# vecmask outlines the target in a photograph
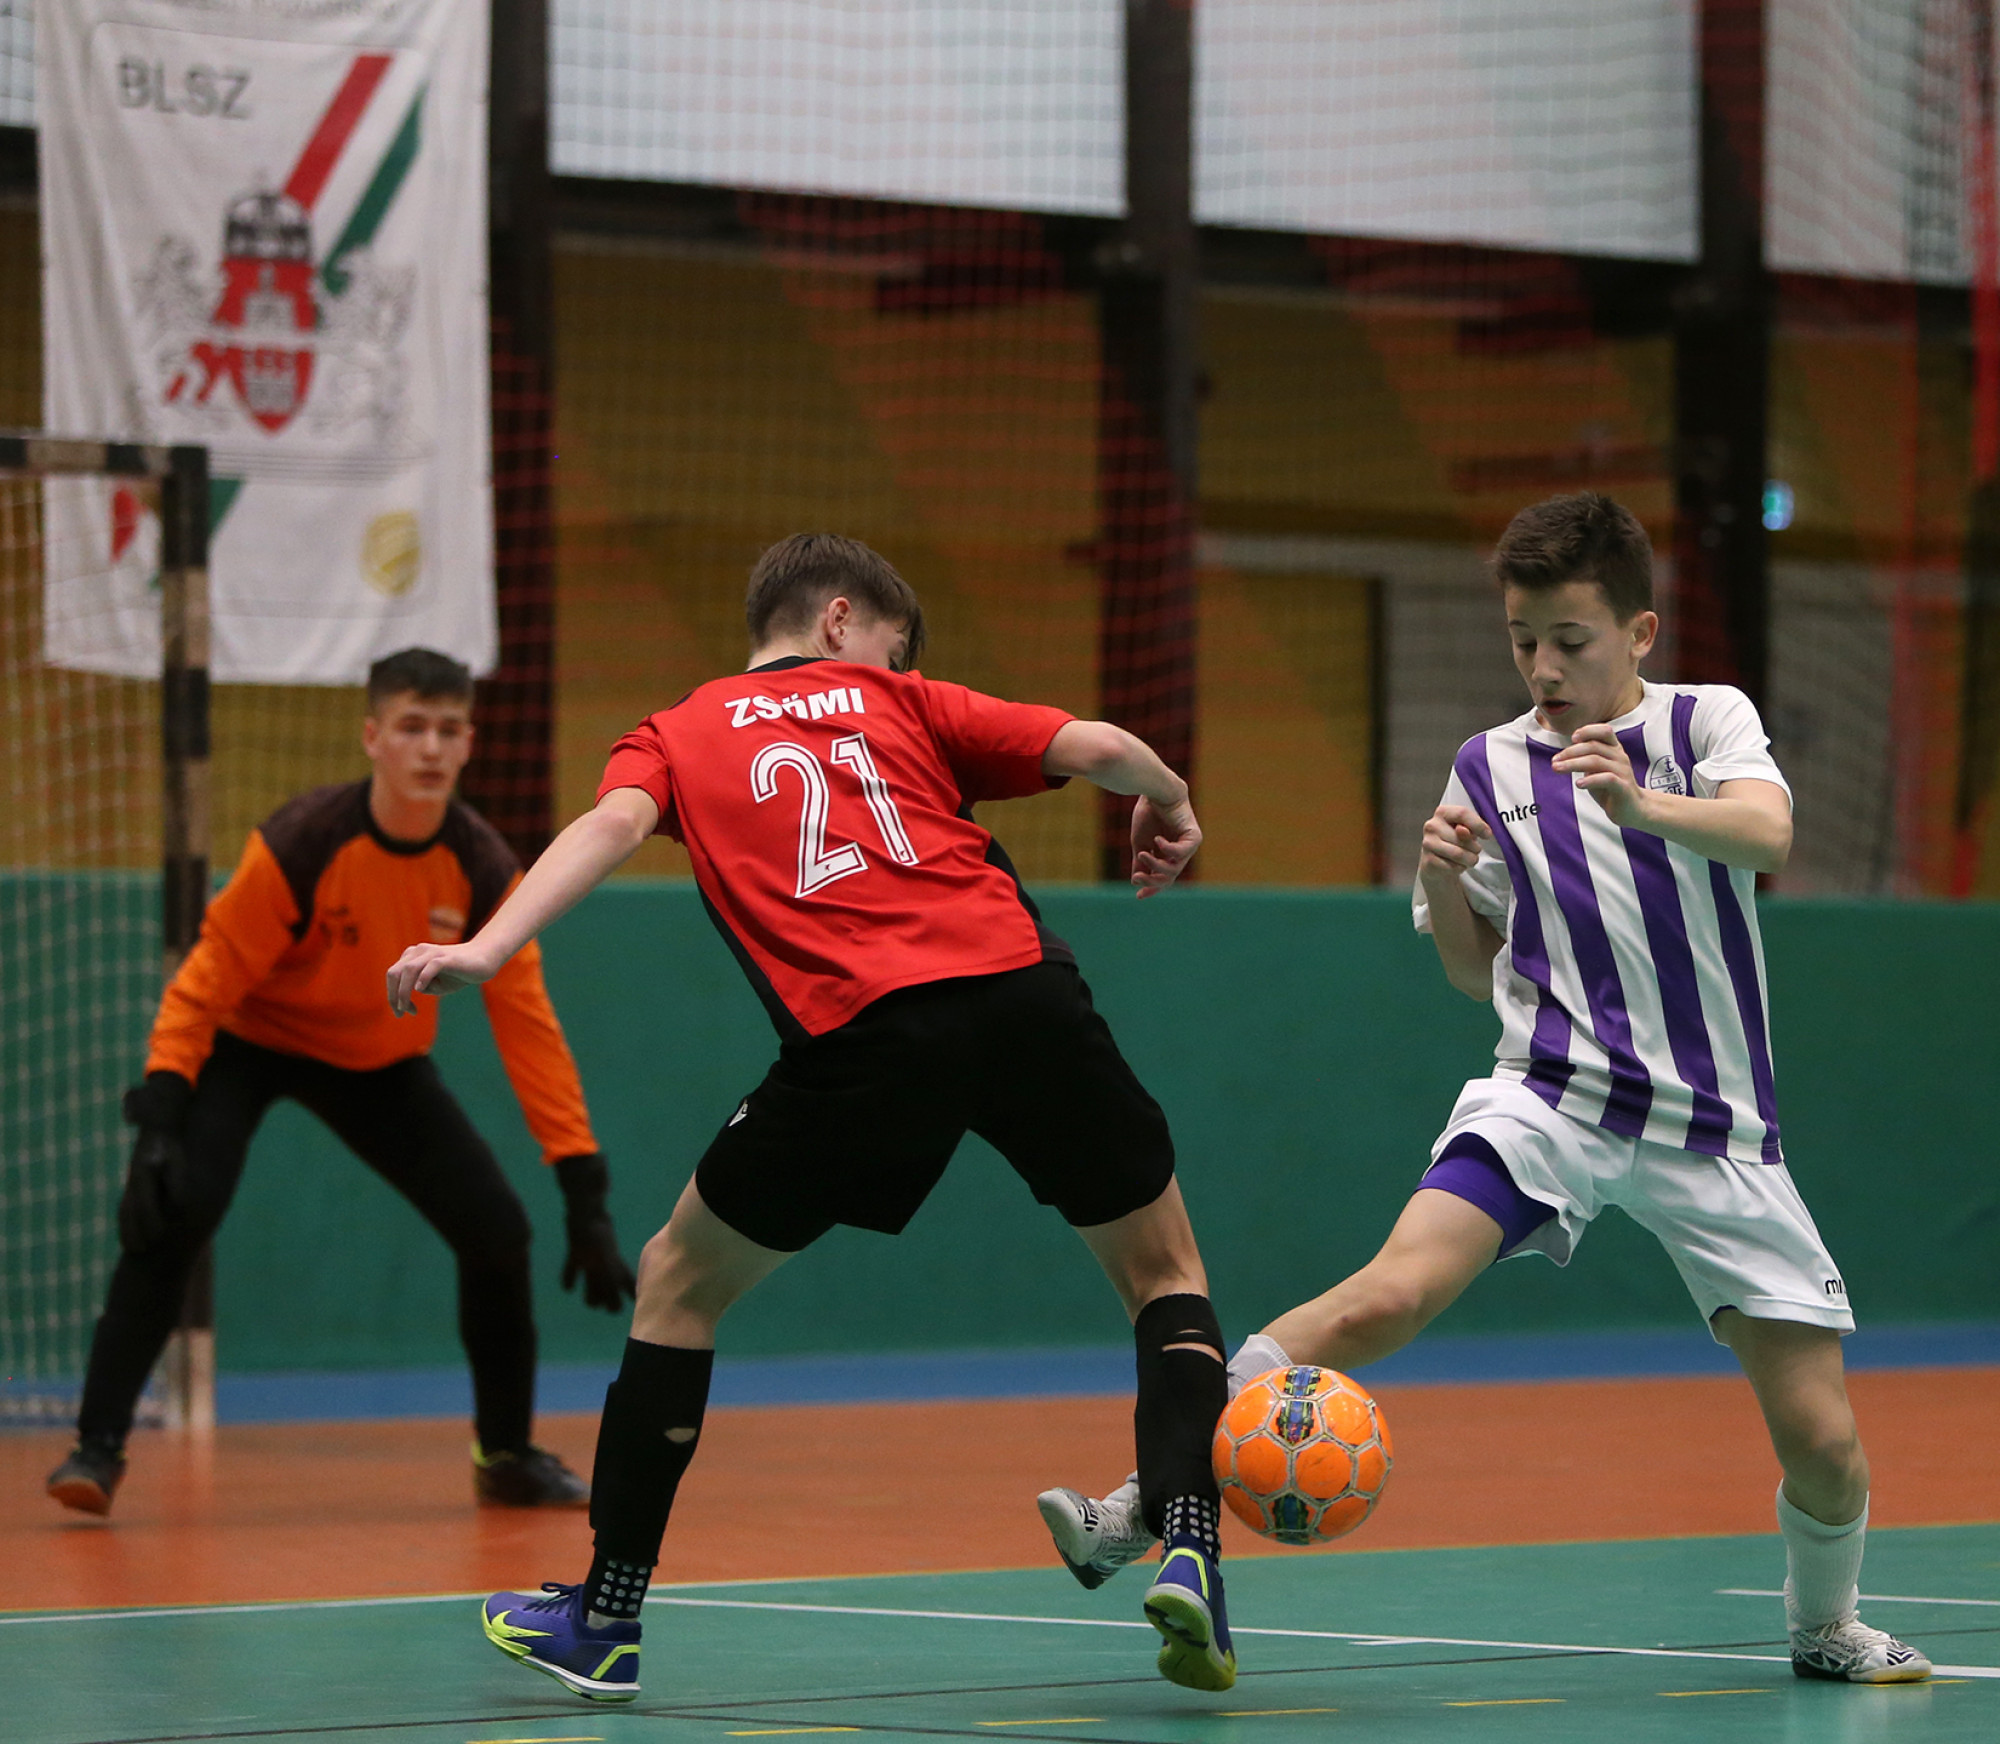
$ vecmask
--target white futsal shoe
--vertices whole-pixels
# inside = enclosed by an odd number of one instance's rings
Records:
[[[1921,1652],[1885,1632],[1864,1624],[1855,1616],[1813,1629],[1795,1629],[1789,1633],[1792,1668],[1797,1677],[1874,1684],[1917,1682],[1931,1677],[1933,1665]]]
[[[1145,1556],[1159,1542],[1143,1523],[1136,1475],[1102,1499],[1094,1499],[1068,1488],[1051,1489],[1038,1496],[1038,1508],[1065,1565],[1085,1589],[1096,1589],[1117,1572]]]

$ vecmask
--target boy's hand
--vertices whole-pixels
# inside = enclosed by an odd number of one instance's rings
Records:
[[[636,1279],[620,1253],[607,1204],[609,1185],[608,1165],[602,1153],[588,1153],[557,1160],[554,1167],[564,1197],[567,1250],[561,1274],[561,1286],[566,1292],[582,1282],[584,1300],[590,1307],[616,1313],[626,1299],[636,1300]]]
[[[191,1083],[174,1072],[162,1070],[149,1073],[144,1083],[126,1091],[122,1103],[125,1120],[139,1128],[118,1210],[120,1242],[128,1253],[143,1254],[160,1243],[179,1214],[187,1208],[188,1188],[184,1128],[193,1093]]]
[[[420,993],[440,995],[490,980],[500,967],[474,941],[455,945],[420,944],[409,947],[387,973],[387,994],[392,1013],[398,1016],[415,1014],[415,996]]]
[[[1631,761],[1610,725],[1600,722],[1576,729],[1569,745],[1556,753],[1551,766],[1557,771],[1572,776],[1576,785],[1588,791],[1615,824],[1625,827],[1641,827],[1646,797],[1633,777]]]
[[[1427,880],[1444,878],[1455,881],[1459,874],[1473,870],[1479,861],[1481,842],[1492,840],[1492,831],[1480,816],[1468,807],[1447,804],[1440,806],[1424,826],[1418,874]]]
[[[1133,857],[1131,879],[1141,899],[1155,894],[1173,883],[1199,846],[1203,836],[1190,804],[1185,800],[1173,807],[1162,807],[1142,796],[1135,805],[1132,824]]]

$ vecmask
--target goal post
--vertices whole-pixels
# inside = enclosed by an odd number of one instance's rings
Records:
[[[128,1139],[117,1117],[116,1092],[139,1065],[162,975],[171,975],[197,939],[210,885],[209,468],[206,448],[103,441],[32,432],[0,432],[0,659],[5,663],[12,791],[0,847],[0,978],[7,1011],[5,1149],[0,1151],[0,1421],[62,1421],[72,1415],[114,1247],[115,1215]],[[59,478],[118,480],[156,490],[161,663],[156,683],[50,668],[43,653],[45,584],[79,556],[48,549],[40,486]],[[167,1422],[200,1430],[214,1424],[213,1292],[210,1259],[204,1253],[159,1378]],[[113,561],[141,516],[137,498],[113,493]],[[157,931],[144,922],[142,870],[148,858],[158,867]],[[147,857],[125,819],[157,816],[154,851]],[[158,760],[157,806],[133,777],[153,756]],[[143,720],[146,689],[157,688],[156,722]]]

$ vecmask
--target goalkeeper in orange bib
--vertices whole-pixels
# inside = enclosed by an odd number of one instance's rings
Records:
[[[225,1216],[261,1118],[274,1101],[290,1098],[310,1110],[413,1206],[449,1245],[457,1262],[459,1326],[472,1374],[475,1409],[474,1489],[481,1505],[581,1508],[589,1499],[583,1479],[531,1440],[536,1345],[526,1212],[490,1149],[445,1086],[428,1054],[437,1028],[434,1002],[411,1024],[396,1024],[382,1006],[382,977],[413,934],[448,943],[475,934],[520,879],[520,867],[499,834],[452,794],[471,749],[472,676],[458,661],[419,647],[390,655],[371,668],[362,743],[374,767],[368,780],[316,789],[285,804],[251,834],[236,872],[208,909],[199,940],[165,991],[151,1034],[144,1081],[125,1094],[124,1113],[138,1131],[119,1211],[120,1254],[93,1341],[78,1420],[79,1443],[46,1484],[52,1498],[83,1513],[106,1514],[127,1466],[124,1449],[138,1397],[175,1324],[194,1262]],[[593,1135],[575,1065],[546,992],[538,952],[531,944],[483,989],[496,1044],[527,1120],[564,1193],[568,1242],[562,1282],[613,1313],[635,1290],[607,1213],[608,1170]]]

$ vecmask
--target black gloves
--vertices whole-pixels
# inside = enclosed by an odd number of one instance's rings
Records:
[[[118,1214],[120,1239],[125,1250],[140,1254],[160,1243],[176,1210],[186,1202],[186,1158],[182,1135],[193,1086],[183,1077],[171,1071],[154,1071],[141,1084],[125,1091],[122,1103],[124,1119],[138,1129]]]
[[[636,1299],[636,1279],[620,1254],[606,1202],[609,1186],[608,1166],[602,1152],[561,1158],[553,1165],[564,1196],[567,1250],[560,1281],[564,1290],[574,1289],[580,1276],[587,1305],[616,1314],[625,1299]]]

